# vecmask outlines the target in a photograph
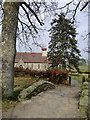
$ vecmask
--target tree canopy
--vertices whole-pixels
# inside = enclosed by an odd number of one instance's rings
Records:
[[[66,64],[70,69],[76,68],[79,72],[79,68],[78,70],[80,52],[77,47],[77,40],[75,38],[77,34],[76,31],[76,29],[70,20],[65,17],[64,13],[59,14],[61,15],[57,15],[57,18],[53,19],[51,23],[51,29],[49,30],[50,32],[50,37],[51,39],[49,43],[49,51],[48,53],[49,59],[52,63],[52,66],[50,67],[57,67],[60,63],[62,64],[62,68],[64,69],[66,68]]]

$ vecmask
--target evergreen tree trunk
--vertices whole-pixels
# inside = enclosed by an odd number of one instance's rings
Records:
[[[66,70],[66,63],[64,58],[62,65],[62,69],[65,70]]]
[[[2,44],[2,50],[0,50],[2,54],[2,77],[1,75],[3,95],[4,96],[8,97],[13,95],[14,81],[14,64],[16,49],[16,35],[18,23],[18,17],[19,7],[19,3],[17,2],[18,3],[12,2],[5,2],[4,5],[4,17],[2,27],[2,32],[1,36]]]
[[[62,53],[63,57],[62,60],[63,58],[62,69],[65,70],[66,68],[65,56],[64,43],[65,42],[62,43],[63,49]]]

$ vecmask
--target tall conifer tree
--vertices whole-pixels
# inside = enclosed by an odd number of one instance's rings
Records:
[[[53,68],[58,66],[60,63],[61,61],[62,65],[62,68],[65,69],[66,69],[66,64],[69,68],[70,69],[76,68],[79,72],[78,65],[79,67],[80,53],[80,52],[78,48],[77,47],[77,40],[75,38],[77,34],[76,32],[76,28],[75,28],[74,24],[72,24],[70,20],[66,18],[65,17],[64,13],[60,13],[62,14],[58,15],[58,17],[52,20],[51,25],[52,26],[50,30],[49,29],[50,35],[50,37],[51,39],[49,43],[49,53],[48,51],[49,60],[52,61],[52,66],[50,67],[54,67]]]

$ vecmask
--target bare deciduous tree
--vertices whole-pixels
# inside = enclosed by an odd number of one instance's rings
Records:
[[[2,27],[1,39],[0,43],[2,46],[2,54],[1,56],[2,60],[2,75],[1,77],[3,85],[2,84],[3,91],[3,95],[8,97],[13,95],[14,81],[14,63],[16,51],[16,38],[18,38],[22,44],[23,43],[28,44],[28,40],[32,34],[33,39],[34,37],[35,39],[35,34],[38,33],[38,22],[41,26],[45,23],[44,22],[41,18],[42,14],[46,12],[46,13],[51,14],[53,13],[53,11],[61,10],[62,9],[67,8],[66,10],[66,14],[70,13],[71,12],[73,13],[72,20],[72,21],[76,20],[74,19],[77,11],[81,4],[83,4],[81,11],[86,8],[87,4],[88,6],[89,1],[79,0],[77,4],[74,3],[74,0],[71,0],[70,2],[63,6],[59,7],[57,3],[55,2],[51,2],[49,3],[44,1],[38,2],[34,2],[36,1],[32,0],[32,2],[11,2],[0,2],[0,9],[2,14],[0,14],[1,19],[2,19],[1,23]],[[70,10],[70,6],[71,4],[75,5],[75,9],[74,10]]]

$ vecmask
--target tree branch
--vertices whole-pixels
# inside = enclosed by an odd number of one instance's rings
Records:
[[[80,11],[84,11],[82,10],[89,4],[90,0],[86,2],[84,6],[80,9]]]
[[[76,13],[77,13],[77,10],[81,2],[81,0],[80,0],[77,5],[74,11],[73,20],[74,21]]]
[[[29,15],[25,8],[21,5],[21,6],[25,12],[27,16],[28,20],[36,32],[37,33],[39,32],[36,30],[36,26],[32,24],[31,19],[30,21]]]
[[[62,9],[66,7],[71,4],[74,0],[71,1],[64,6],[60,8],[57,9]]]
[[[40,24],[42,26],[44,23],[41,22],[36,14],[30,7],[26,2],[22,2],[22,4],[23,4],[33,13],[37,20]]]
[[[30,25],[29,27],[26,23],[22,22],[18,17],[19,22],[23,25],[24,24],[31,32]]]

